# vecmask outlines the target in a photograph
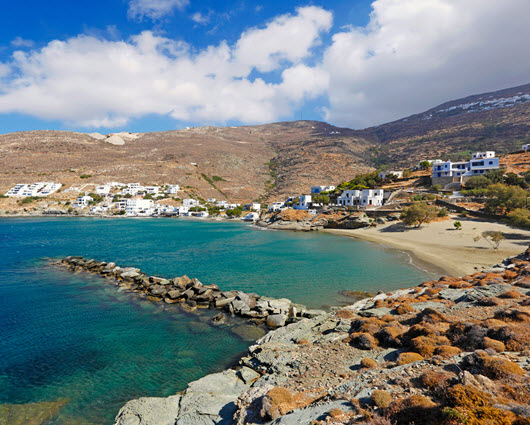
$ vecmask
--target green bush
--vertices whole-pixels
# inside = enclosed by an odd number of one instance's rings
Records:
[[[530,228],[530,211],[525,208],[518,208],[507,214],[507,216],[509,223],[517,227]]]
[[[432,206],[422,203],[415,203],[410,207],[403,211],[400,217],[403,222],[407,225],[411,226],[420,227],[424,223],[429,223],[436,217],[437,213],[436,208]]]
[[[213,181],[226,181],[226,180],[219,176],[213,175],[212,178]]]
[[[80,175],[80,178],[83,179],[87,179],[92,177],[92,175],[87,174],[84,174]]]
[[[442,208],[438,210],[437,216],[440,217],[447,217],[448,215],[449,214],[447,209],[443,208]]]
[[[31,197],[26,197],[21,200],[20,203],[21,204],[26,204],[31,203],[35,201],[40,199],[39,197],[33,196],[29,196]]]
[[[481,176],[473,176],[466,181],[465,184],[465,188],[466,190],[470,190],[480,188],[486,188],[492,184],[492,181],[485,176],[483,175],[479,175]]]

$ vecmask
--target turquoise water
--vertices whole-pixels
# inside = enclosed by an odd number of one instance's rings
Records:
[[[45,257],[57,258],[68,255],[80,255],[140,268],[147,273],[170,277],[186,274],[207,283],[216,283],[223,289],[236,289],[277,297],[285,297],[312,307],[346,302],[337,292],[344,290],[389,290],[414,284],[431,277],[425,272],[410,266],[405,255],[366,243],[318,233],[275,232],[257,229],[239,222],[217,222],[165,219],[118,219],[29,218],[0,220],[0,403],[20,404],[66,398],[70,400],[53,423],[60,424],[73,423],[102,424],[111,423],[120,406],[127,400],[141,396],[166,396],[184,389],[187,383],[208,373],[218,371],[235,362],[251,343],[233,332],[243,321],[234,320],[224,327],[211,327],[207,322],[216,311],[201,310],[188,314],[178,308],[140,300],[134,295],[121,292],[98,277],[83,273],[73,274],[61,268],[49,267]]]

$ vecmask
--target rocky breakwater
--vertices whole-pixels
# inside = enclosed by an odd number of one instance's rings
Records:
[[[115,425],[254,424],[306,424],[453,425],[479,425],[483,424],[530,425],[530,249],[522,255],[508,259],[490,270],[462,277],[443,277],[412,288],[379,295],[313,318],[306,318],[270,332],[254,344],[237,366],[222,373],[209,375],[191,384],[180,394],[167,398],[147,398],[130,401],[119,411]]]
[[[161,277],[147,275],[137,268],[129,267],[121,267],[112,262],[103,262],[81,257],[70,256],[63,259],[57,264],[62,265],[73,271],[83,271],[97,274],[128,291],[136,293],[152,301],[164,302],[170,304],[179,303],[186,311],[192,311],[198,308],[213,308],[223,310],[219,315],[214,316],[213,321],[218,322],[225,320],[225,313],[246,318],[257,324],[265,324],[270,328],[282,327],[287,324],[322,315],[325,311],[308,309],[303,305],[294,303],[285,298],[277,299],[239,291],[222,291],[217,284],[204,285],[196,278],[191,279],[186,275],[169,279]]]

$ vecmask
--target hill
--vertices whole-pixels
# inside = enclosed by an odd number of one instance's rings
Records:
[[[493,149],[502,154],[519,149],[522,143],[530,143],[530,84],[522,86],[447,102],[428,111],[393,122],[362,130],[353,130],[315,121],[299,121],[237,127],[201,127],[154,133],[104,135],[59,131],[31,131],[0,135],[0,193],[19,182],[56,181],[68,186],[104,183],[108,181],[137,182],[144,184],[179,183],[189,196],[245,201],[274,198],[306,192],[311,185],[326,185],[352,179],[355,175],[382,167],[408,167],[426,158],[464,158],[474,150]]]

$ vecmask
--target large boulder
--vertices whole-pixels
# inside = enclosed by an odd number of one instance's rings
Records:
[[[179,415],[180,409],[180,404],[181,396],[177,395],[164,398],[148,397],[132,400],[126,403],[119,411],[115,419],[115,425],[174,425]]]
[[[267,316],[267,321],[266,319],[267,326],[274,328],[285,326],[286,321],[288,317],[286,314],[274,314]]]

